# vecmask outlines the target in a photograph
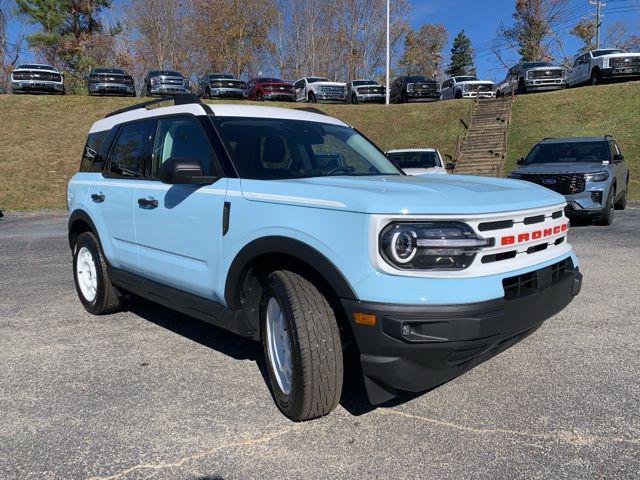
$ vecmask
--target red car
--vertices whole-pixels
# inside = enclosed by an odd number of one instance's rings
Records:
[[[247,86],[247,99],[252,100],[261,101],[265,100],[284,101],[295,101],[295,91],[293,85],[278,78],[262,77],[257,77],[249,80]]]

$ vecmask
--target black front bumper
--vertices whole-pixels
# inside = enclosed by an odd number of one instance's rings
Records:
[[[504,298],[471,304],[428,306],[415,306],[369,303],[343,299],[343,304],[350,319],[360,352],[361,365],[370,402],[377,405],[391,399],[400,391],[419,392],[443,384],[507,349],[533,332],[546,320],[566,307],[580,290],[582,277],[578,269],[571,267],[560,277],[555,277],[551,266],[535,272],[538,279],[536,290],[528,288],[522,296],[508,300]],[[357,324],[353,321],[355,312],[375,314],[377,323],[373,326]]]

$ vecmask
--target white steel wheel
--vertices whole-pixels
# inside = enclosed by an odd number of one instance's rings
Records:
[[[266,318],[267,348],[269,361],[280,390],[287,395],[291,392],[292,374],[291,347],[291,343],[282,310],[276,298],[270,297],[267,305]]]
[[[77,254],[76,269],[76,274],[78,285],[83,296],[88,302],[93,302],[96,297],[98,286],[96,263],[90,250],[86,247],[81,247]]]

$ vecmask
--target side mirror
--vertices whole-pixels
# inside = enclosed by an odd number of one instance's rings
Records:
[[[456,165],[452,162],[448,162],[446,165],[446,170],[451,171],[453,171],[454,170]]]
[[[516,160],[516,164],[520,166],[523,165],[524,165],[524,159],[525,161],[524,157],[520,157],[520,158]]]
[[[623,161],[625,157],[621,154],[614,154],[613,158],[613,162],[615,163],[619,163]]]
[[[217,177],[208,176],[204,176],[202,166],[200,162],[194,158],[176,157],[171,157],[163,163],[160,169],[159,177],[162,182],[168,184],[213,184],[217,179]]]

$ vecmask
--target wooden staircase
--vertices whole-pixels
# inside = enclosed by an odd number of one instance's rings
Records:
[[[511,117],[512,96],[501,99],[478,100],[474,104],[471,113],[468,128],[464,137],[459,143],[456,153],[456,165],[454,173],[459,174],[472,174],[490,176],[501,176],[507,152],[507,130]]]

